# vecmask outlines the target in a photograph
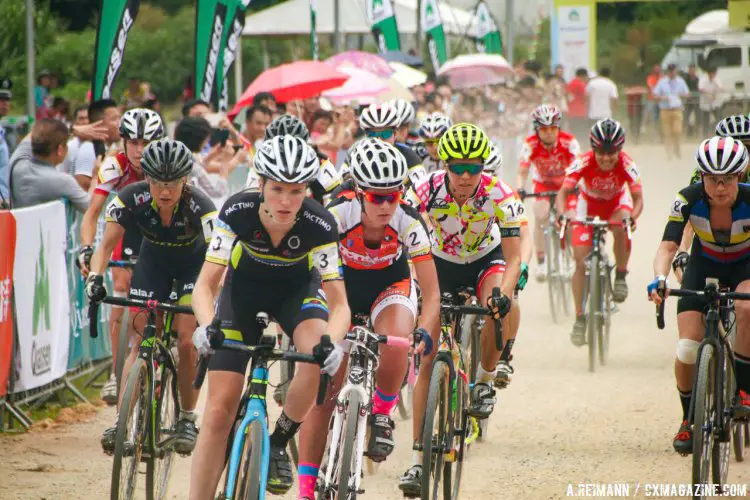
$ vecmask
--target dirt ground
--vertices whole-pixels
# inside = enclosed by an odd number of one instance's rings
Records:
[[[668,161],[661,147],[644,145],[628,148],[640,168],[644,180],[645,210],[636,231],[629,278],[630,296],[614,318],[609,363],[594,374],[588,373],[586,349],[574,347],[569,340],[572,318],[555,325],[550,318],[545,287],[532,281],[522,296],[522,326],[514,352],[515,377],[511,386],[498,394],[498,404],[491,419],[489,440],[471,450],[465,468],[461,499],[548,499],[579,496],[579,483],[628,483],[629,496],[646,497],[646,484],[663,483],[677,484],[690,482],[690,459],[677,456],[670,443],[679,423],[680,409],[673,373],[676,332],[675,304],[672,300],[667,313],[667,328],[661,332],[655,326],[653,306],[646,300],[645,286],[652,276],[651,265],[675,192],[686,183],[692,168],[692,147],[684,146],[682,161]],[[101,452],[99,440],[102,431],[113,420],[113,409],[105,408],[83,423],[67,424],[19,436],[0,436],[0,499],[40,499],[107,498],[112,461]],[[400,499],[397,477],[411,464],[410,424],[397,418],[397,449],[376,475],[363,478],[367,498]],[[170,498],[187,499],[191,460],[179,458],[173,471]],[[750,464],[731,461],[729,475],[731,483],[750,484]],[[296,488],[285,497],[296,499]]]

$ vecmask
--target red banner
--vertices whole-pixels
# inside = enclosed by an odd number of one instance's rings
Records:
[[[0,211],[0,398],[6,395],[11,366],[11,362],[13,338],[13,314],[11,303],[16,235],[16,224],[15,219],[9,211]]]

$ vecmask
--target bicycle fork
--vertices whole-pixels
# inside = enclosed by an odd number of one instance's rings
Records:
[[[356,410],[358,422],[355,453],[356,457],[355,468],[351,469],[351,474],[355,477],[354,488],[359,494],[367,417],[370,413],[372,406],[367,392],[362,384],[354,384],[348,383],[340,392],[337,398],[325,477],[326,488],[330,488],[334,483],[335,479],[333,475],[342,465],[334,462],[339,456],[339,446],[344,427],[348,404],[347,399],[348,394],[353,391],[358,393],[362,402],[358,408],[348,408],[350,416]],[[347,492],[338,492],[337,498],[346,498]],[[351,476],[347,480],[347,484],[351,489]]]

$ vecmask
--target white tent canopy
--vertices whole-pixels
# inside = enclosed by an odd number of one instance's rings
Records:
[[[246,16],[243,36],[265,36],[308,35],[310,31],[309,0],[291,0]],[[367,17],[366,0],[339,0],[340,29],[342,36],[349,34],[371,34],[371,27]],[[471,22],[471,13],[439,2],[439,8],[446,35],[463,35]],[[417,26],[417,0],[393,0],[399,31],[403,35],[415,35]],[[316,18],[318,34],[334,34],[334,0],[316,0]],[[472,26],[470,34],[472,37],[476,27]]]

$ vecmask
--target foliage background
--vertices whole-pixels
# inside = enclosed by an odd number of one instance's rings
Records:
[[[675,37],[682,33],[687,23],[696,16],[709,10],[726,7],[726,0],[674,0],[669,2],[604,4],[598,6],[598,65],[612,67],[615,81],[622,84],[642,82],[650,67],[661,60]],[[192,70],[194,30],[195,0],[142,0],[137,21],[129,36],[125,59],[113,94],[120,95],[129,76],[137,76],[148,80],[161,101],[167,103],[178,100],[186,79]],[[93,63],[92,58],[98,12],[101,0],[36,0],[35,17],[36,69],[49,69],[60,76],[60,86],[55,93],[77,104],[83,103],[89,84]],[[24,0],[0,0],[0,56],[0,78],[11,77],[14,83],[13,111],[21,113],[26,93],[25,26]],[[538,43],[537,60],[547,69],[550,61],[549,20],[544,20],[536,41],[531,29],[521,30],[515,41],[514,60],[525,60],[533,43]],[[293,39],[268,39],[268,48],[271,66],[290,60],[308,57],[308,37]],[[259,39],[242,37],[243,82],[250,83],[263,68],[261,43]],[[248,11],[260,10],[283,0],[252,0]],[[321,36],[321,57],[327,57],[332,51],[330,40]],[[374,50],[371,39],[365,39],[365,50]],[[233,97],[233,85],[230,85],[230,101]],[[461,45],[454,40],[453,49]]]

